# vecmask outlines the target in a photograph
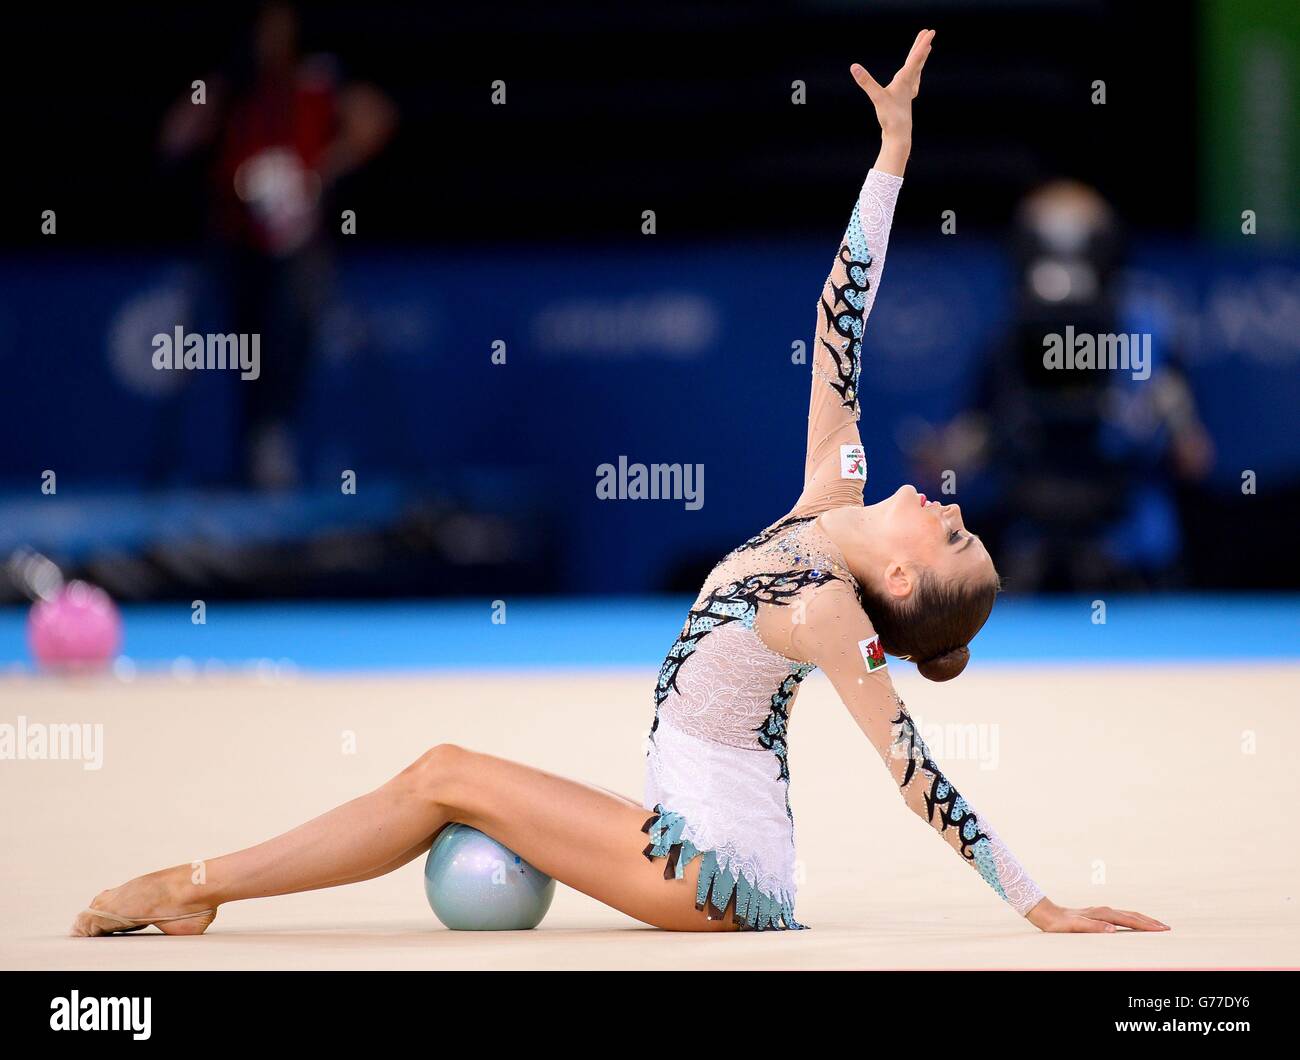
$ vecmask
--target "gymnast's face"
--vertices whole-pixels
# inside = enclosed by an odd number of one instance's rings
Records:
[[[928,567],[940,580],[975,581],[992,581],[997,578],[993,562],[981,540],[966,529],[959,506],[930,500],[910,485],[904,485],[879,506],[879,519],[875,522],[876,546],[888,558],[887,583],[894,577],[903,580],[887,587],[893,595],[908,595],[915,571]]]

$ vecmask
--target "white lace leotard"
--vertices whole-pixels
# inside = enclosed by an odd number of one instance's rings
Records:
[[[647,858],[665,858],[665,876],[680,878],[690,861],[701,859],[696,905],[716,919],[731,910],[738,925],[759,929],[801,928],[794,915],[795,855],[793,816],[788,800],[787,729],[800,682],[817,667],[825,672],[895,779],[907,805],[930,824],[1018,912],[1025,915],[1043,896],[987,822],[963,799],[935,763],[889,678],[886,662],[842,555],[820,528],[817,517],[833,508],[862,504],[867,465],[858,429],[863,330],[877,292],[901,178],[871,170],[864,184],[819,301],[804,490],[791,512],[725,556],[709,575],[659,673],[646,772]]]

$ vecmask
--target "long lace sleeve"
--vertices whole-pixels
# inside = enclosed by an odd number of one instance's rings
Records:
[[[907,807],[928,824],[1019,914],[1024,916],[1045,896],[988,822],[964,798],[936,763],[900,698],[895,694],[880,643],[851,589],[837,582],[816,590],[806,607],[805,621],[791,628],[795,656],[824,670],[856,722],[883,761]]]
[[[893,694],[895,710],[890,721],[891,736],[886,761],[906,803],[916,814],[929,822],[968,863],[975,867],[987,883],[1023,917],[1045,896],[989,823],[966,801],[936,764],[901,700]]]
[[[866,476],[866,458],[858,428],[862,366],[862,343],[867,319],[873,307],[883,269],[895,204],[903,178],[872,169],[868,174],[853,209],[836,258],[819,297],[817,326],[814,337],[804,490],[796,509],[799,514],[814,514],[844,504],[861,503]]]

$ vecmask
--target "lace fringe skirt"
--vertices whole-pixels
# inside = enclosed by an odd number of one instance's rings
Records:
[[[665,878],[682,878],[686,866],[698,856],[701,860],[695,906],[717,920],[731,907],[736,924],[754,930],[803,929],[794,917],[795,883],[795,851],[792,819],[788,809],[787,784],[780,776],[780,763],[771,750],[741,748],[703,740],[682,732],[661,716],[648,752],[645,805],[654,812],[643,828],[651,840],[644,852],[648,859],[665,858]]]

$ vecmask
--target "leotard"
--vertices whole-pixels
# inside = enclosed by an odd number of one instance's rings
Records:
[[[714,919],[732,911],[736,924],[753,929],[797,929],[794,822],[788,794],[787,736],[791,713],[801,682],[816,668],[822,669],[886,765],[908,807],[931,825],[1022,916],[1044,896],[987,822],[967,803],[937,766],[891,681],[884,654],[860,602],[858,585],[838,549],[819,527],[818,516],[834,508],[862,504],[867,465],[858,427],[863,331],[878,289],[901,178],[872,169],[864,182],[834,263],[820,296],[814,345],[804,490],[791,511],[726,555],[710,572],[658,674],[646,769],[647,857],[665,861],[665,877],[680,878],[690,861],[701,860],[696,905]]]

